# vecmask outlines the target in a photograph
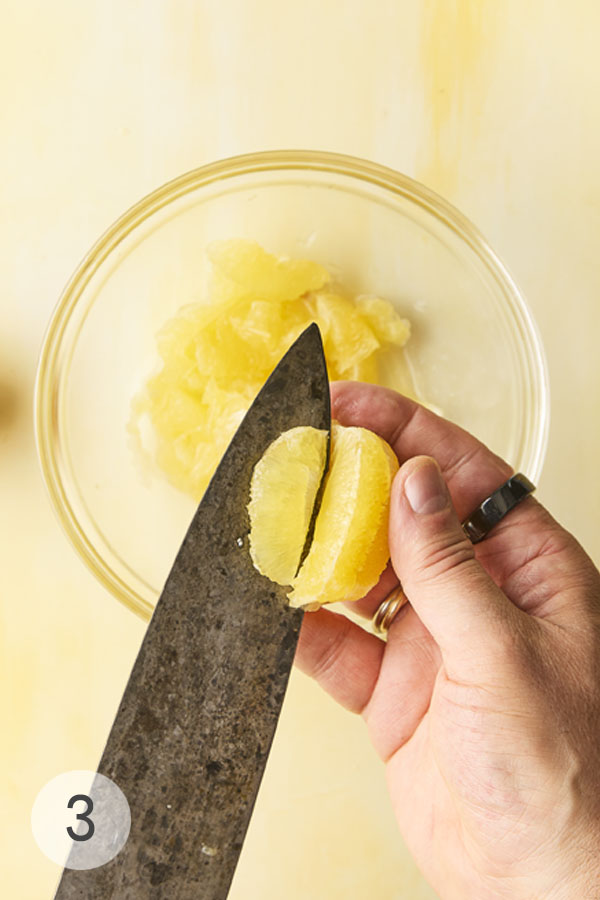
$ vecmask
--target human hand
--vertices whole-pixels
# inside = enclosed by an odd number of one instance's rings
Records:
[[[402,464],[392,488],[390,523],[391,562],[379,585],[353,607],[370,618],[399,578],[410,601],[395,617],[385,643],[346,618],[324,609],[305,615],[296,660],[300,668],[313,677],[343,706],[363,716],[375,748],[386,763],[388,786],[400,829],[421,870],[443,900],[600,899],[600,574],[581,547],[532,496],[523,501],[475,548],[465,536],[459,521],[511,475],[510,467],[467,433],[407,399],[382,388],[348,382],[332,385],[333,416],[345,425],[359,425],[375,431],[390,443]]]

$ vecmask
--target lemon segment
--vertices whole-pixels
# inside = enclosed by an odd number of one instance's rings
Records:
[[[331,458],[310,550],[294,582],[289,598],[290,605],[315,607],[321,604],[360,599],[377,581],[389,559],[387,529],[391,483],[399,464],[391,450],[380,437],[365,429],[355,427],[345,428],[335,423],[332,427]]]
[[[222,304],[230,304],[249,297],[278,302],[291,300],[310,291],[316,291],[329,281],[329,273],[324,267],[311,261],[280,258],[267,252],[255,242],[236,240],[214,241],[208,248],[209,258],[213,265],[213,291],[216,302]]]
[[[369,325],[375,335],[380,341],[392,343],[400,347],[404,346],[408,340],[411,333],[409,320],[400,317],[390,302],[375,296],[360,295],[356,299],[356,307],[359,313]]]
[[[255,467],[252,476],[248,509],[251,527],[249,540],[251,557],[257,570],[281,585],[291,585],[298,568],[311,520],[315,501],[326,463],[328,433],[324,430],[301,426],[286,431],[270,445]]]
[[[382,510],[378,526],[372,537],[372,541],[370,549],[365,557],[363,564],[355,574],[356,584],[353,592],[354,596],[345,599],[358,599],[365,595],[378,581],[389,559],[389,499],[392,481],[399,467],[398,460],[395,454],[386,442],[382,441],[383,449],[387,455],[390,477],[387,496],[381,498],[382,502]]]
[[[359,365],[380,348],[380,342],[351,299],[339,294],[322,292],[315,295],[311,303],[315,317],[322,329],[325,354],[333,369],[342,377],[346,377],[351,368]]]

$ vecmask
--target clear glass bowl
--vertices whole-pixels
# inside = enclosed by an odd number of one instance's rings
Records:
[[[70,279],[50,322],[41,355],[36,388],[36,431],[42,470],[53,503],[63,527],[81,558],[116,597],[145,619],[149,617],[194,510],[194,502],[142,467],[127,432],[131,400],[156,365],[155,333],[180,306],[201,298],[206,281],[205,247],[216,238],[248,237],[275,253],[306,256],[323,263],[356,292],[376,293],[390,300],[414,325],[406,356],[418,394],[474,434],[535,481],[540,474],[547,438],[549,397],[545,363],[540,340],[525,301],[502,263],[470,222],[440,197],[407,177],[370,162],[331,153],[286,151],[239,156],[199,168],[161,187],[124,214],[96,243]],[[388,385],[398,383],[393,358],[385,374]]]

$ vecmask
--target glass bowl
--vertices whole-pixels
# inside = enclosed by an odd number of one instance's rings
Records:
[[[61,523],[80,557],[115,596],[143,618],[149,618],[195,507],[194,502],[142,466],[127,429],[132,399],[156,364],[155,333],[180,306],[201,299],[206,282],[206,246],[215,239],[251,238],[278,255],[305,256],[324,264],[356,293],[375,293],[390,300],[414,327],[405,355],[418,395],[474,434],[535,481],[541,472],[548,429],[548,382],[541,343],[527,306],[509,273],[472,224],[442,198],[407,177],[370,162],[332,153],[284,151],[244,155],[201,167],[159,188],[123,215],[91,249],[69,281],[50,322],[40,358],[36,389],[36,433],[43,475]],[[398,379],[392,359],[383,379],[393,387]]]

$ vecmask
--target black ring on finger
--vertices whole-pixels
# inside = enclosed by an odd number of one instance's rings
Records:
[[[535,486],[523,473],[517,473],[510,478],[482,502],[469,516],[462,524],[463,530],[474,545],[484,539],[488,534],[510,511],[535,490]]]

